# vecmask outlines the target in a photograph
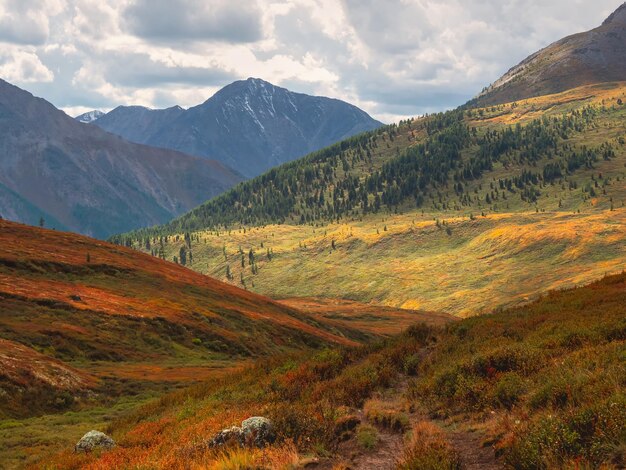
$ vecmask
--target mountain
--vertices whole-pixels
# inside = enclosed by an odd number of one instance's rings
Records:
[[[533,54],[511,69],[503,76],[478,95],[474,103],[481,106],[487,106],[520,100],[532,97],[556,93],[580,86],[598,83],[626,80],[626,3],[624,3],[598,27],[590,31],[572,35],[560,40]]]
[[[159,109],[155,110],[140,106],[120,106],[99,118],[95,124],[107,131],[121,136],[130,141],[143,144],[150,144],[150,138],[164,131],[171,123],[185,112],[182,107],[176,106],[165,109]]]
[[[248,177],[253,177],[271,168],[356,134],[380,127],[380,123],[358,108],[339,100],[296,93],[273,85],[260,79],[250,78],[244,81],[237,81],[223,88],[204,103],[185,111],[178,107],[161,110],[151,110],[139,107],[119,107],[95,121],[95,124],[112,133],[116,133],[129,140],[144,144],[173,149],[198,156],[214,158]]]
[[[116,232],[165,222],[241,181],[241,176],[216,161],[131,143],[91,125],[86,125],[73,119],[46,101],[8,83],[0,80],[0,216],[36,225],[42,216],[49,227],[71,230],[99,237],[106,237]]]
[[[90,123],[96,120],[105,115],[105,113],[101,111],[97,110],[95,110],[87,112],[75,117],[76,120],[83,123]]]

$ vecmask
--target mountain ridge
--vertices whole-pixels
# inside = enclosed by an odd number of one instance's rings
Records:
[[[623,3],[599,26],[589,31],[574,34],[561,39],[534,53],[512,68],[468,103],[470,105],[491,106],[538,96],[552,94],[581,86],[604,82],[620,81],[626,79],[626,3]]]
[[[105,115],[105,113],[99,110],[92,110],[79,115],[75,117],[76,120],[83,123],[90,123]]]
[[[358,133],[376,128],[383,125],[355,106],[337,99],[296,93],[257,78],[250,78],[234,82],[224,87],[202,103],[186,110],[171,108],[167,110],[151,110],[133,107],[119,107],[93,123],[110,132],[117,133],[130,140],[149,145],[178,150],[189,154],[216,159],[248,177],[255,176],[277,165],[294,159]]]

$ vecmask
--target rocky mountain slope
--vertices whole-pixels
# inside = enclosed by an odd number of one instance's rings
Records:
[[[162,223],[233,186],[241,180],[241,176],[216,161],[131,143],[91,125],[80,123],[45,101],[4,81],[0,81],[0,216],[36,225],[42,217],[47,226],[75,231],[99,237],[104,237],[123,230]]]
[[[103,129],[114,134],[119,135],[132,142],[144,144],[149,144],[150,139],[160,133],[185,112],[181,107],[177,106],[165,109],[151,109],[140,106],[120,106],[98,118],[96,124]]]
[[[475,105],[486,106],[515,101],[537,96],[550,94],[585,85],[606,82],[626,80],[626,3],[624,3],[598,27],[590,31],[572,35],[560,40],[533,54],[511,69],[503,76],[483,91],[475,100]]]
[[[214,158],[248,177],[253,177],[271,168],[356,134],[379,127],[381,123],[373,119],[359,108],[338,100],[295,93],[259,79],[251,78],[244,81],[237,81],[225,87],[202,104],[185,111],[178,107],[161,110],[151,110],[139,107],[119,107],[95,121],[95,124],[110,132],[118,134],[129,140],[154,146],[173,149],[198,156]]]

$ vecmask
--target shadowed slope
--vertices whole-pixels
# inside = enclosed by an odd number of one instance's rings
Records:
[[[38,387],[55,388],[37,369],[79,370],[70,388],[77,396],[88,389],[98,391],[98,381],[80,379],[82,373],[109,381],[119,377],[132,377],[134,371],[136,380],[158,383],[168,379],[163,367],[188,367],[188,377],[177,376],[180,382],[195,380],[232,361],[242,361],[255,357],[330,344],[352,345],[369,336],[350,327],[315,318],[261,296],[220,282],[174,264],[126,249],[80,236],[0,221],[0,336],[3,351],[25,351],[24,354],[3,354],[3,365],[13,364],[14,373],[4,373],[2,380],[10,385],[0,410],[14,415],[71,406],[75,399],[54,406],[54,399],[39,404],[37,408],[18,409],[11,401],[21,391]],[[34,374],[39,378],[32,383],[19,379],[25,374]],[[59,393],[67,389],[64,385],[58,387]],[[35,362],[24,360],[30,354]],[[107,393],[114,395],[116,390],[110,388]]]
[[[241,180],[241,176],[216,161],[194,157],[170,150],[158,149],[131,143],[91,125],[80,123],[45,101],[0,79],[0,216],[36,225],[42,216],[49,226],[68,229],[98,237],[104,237],[123,230],[162,223],[233,186]]]

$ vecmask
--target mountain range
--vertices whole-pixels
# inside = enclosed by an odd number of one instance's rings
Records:
[[[105,237],[121,231],[165,222],[227,189],[242,180],[242,176],[214,160],[190,156],[179,152],[136,144],[106,132],[95,126],[81,123],[71,118],[48,102],[0,79],[0,217],[34,224],[43,223],[50,227],[70,230],[98,237]]]
[[[295,159],[361,132],[374,129],[383,125],[358,108],[340,100],[295,93],[257,78],[250,78],[227,85],[202,104],[185,110],[177,106],[166,109],[154,110],[138,106],[120,106],[92,122],[99,127],[133,142],[177,150],[188,154],[216,159],[247,177],[253,177],[273,167]]]

